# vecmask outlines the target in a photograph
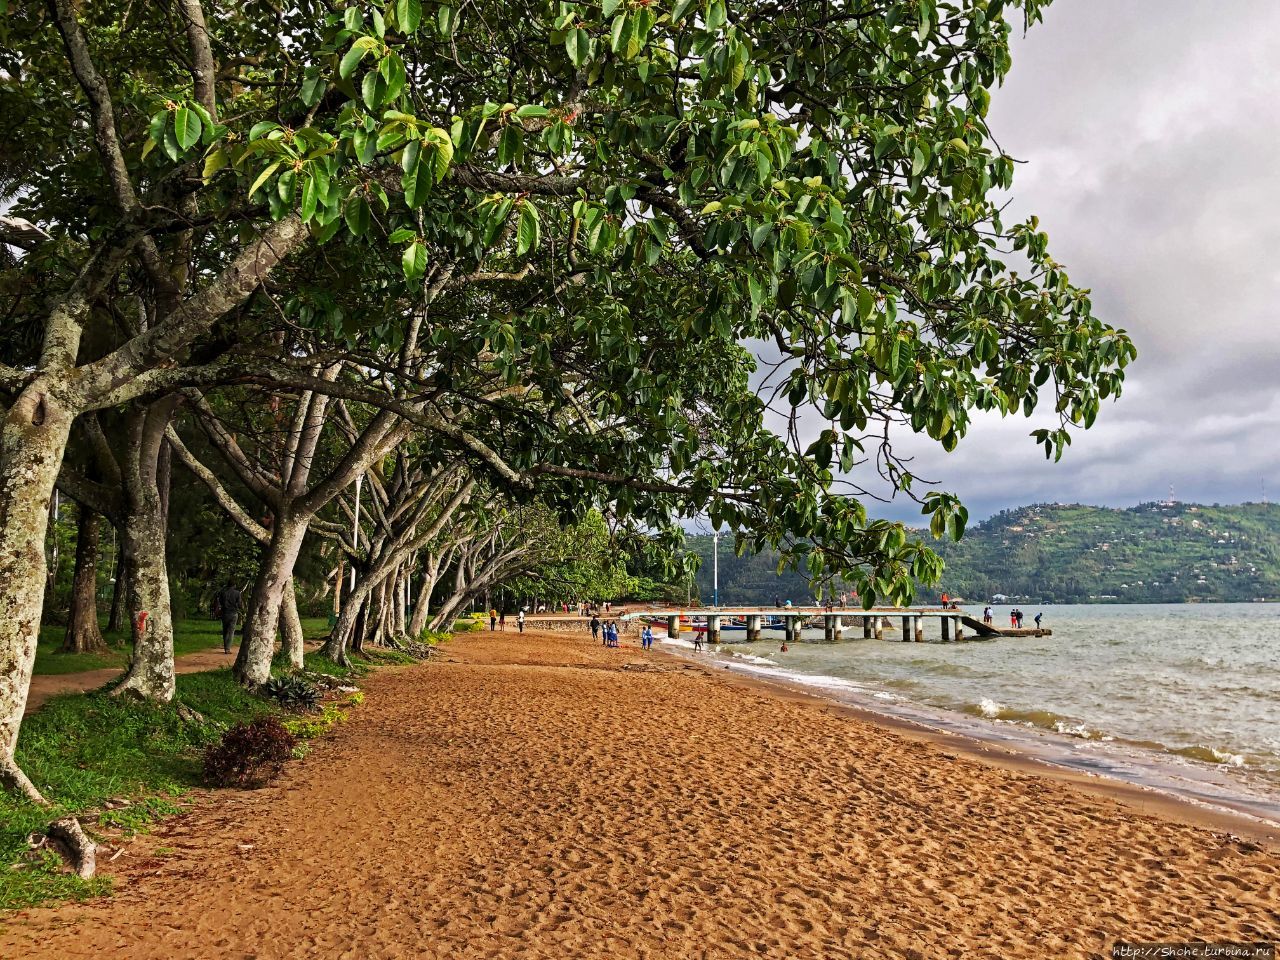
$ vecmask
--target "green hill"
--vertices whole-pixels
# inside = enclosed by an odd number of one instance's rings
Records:
[[[981,602],[997,594],[1051,602],[1191,602],[1280,600],[1280,505],[1252,503],[1227,507],[1155,501],[1124,509],[1078,505],[1042,504],[1007,510],[970,529],[961,543],[935,542],[934,547],[947,562],[940,589]],[[775,595],[798,600],[813,594],[799,574],[776,575],[776,555],[731,558],[731,548],[721,543],[721,598],[725,603],[771,603]],[[711,594],[710,537],[690,537],[690,548],[707,558],[697,578],[700,595],[709,602]],[[936,599],[936,592],[925,590],[921,599]]]

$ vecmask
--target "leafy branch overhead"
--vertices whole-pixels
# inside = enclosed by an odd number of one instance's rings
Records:
[[[859,0],[834,6],[802,0],[605,0],[582,2],[392,0],[388,2],[300,3],[279,11],[208,2],[217,106],[164,43],[124,63],[112,4],[81,15],[114,97],[125,165],[147,199],[146,230],[161,237],[191,222],[220,225],[202,235],[201,268],[212,272],[266,224],[300,220],[307,268],[274,275],[270,308],[321,341],[317,356],[348,349],[357,369],[382,371],[378,388],[402,412],[430,397],[420,422],[451,423],[444,437],[505,483],[542,491],[567,511],[594,504],[629,522],[659,527],[700,512],[738,534],[740,549],[775,546],[816,575],[847,574],[866,597],[907,598],[913,580],[937,576],[937,558],[897,525],[869,520],[860,493],[884,486],[921,497],[934,536],[961,536],[967,515],[954,496],[920,487],[892,442],[903,431],[925,434],[949,451],[965,436],[976,410],[1012,416],[1051,406],[1059,421],[1032,437],[1056,458],[1121,390],[1133,343],[1094,314],[1090,297],[1052,256],[1038,220],[1006,224],[1001,211],[1015,168],[986,126],[990,96],[1009,67],[1009,34],[1042,18],[1044,0]],[[86,244],[113,226],[77,221],[68,194],[103,210],[102,179],[58,161],[17,200],[16,213]],[[39,65],[47,29],[12,38]],[[134,11],[132,29],[165,35],[159,14]]]

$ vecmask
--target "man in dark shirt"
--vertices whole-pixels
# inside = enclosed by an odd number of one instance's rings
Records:
[[[234,635],[241,604],[241,591],[234,585],[232,581],[228,580],[220,591],[216,594],[214,602],[214,612],[222,621],[224,653],[230,653],[232,640]]]
[[[601,622],[598,616],[593,615],[590,622],[590,626],[593,642],[598,637],[600,632]]]

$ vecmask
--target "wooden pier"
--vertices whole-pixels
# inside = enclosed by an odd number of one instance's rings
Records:
[[[796,642],[808,622],[821,619],[826,642],[842,641],[850,634],[866,639],[885,639],[886,632],[898,632],[900,641],[925,642],[925,621],[937,620],[940,642],[1001,637],[1031,637],[1052,636],[1052,630],[1047,628],[1015,628],[989,624],[960,610],[937,608],[915,608],[829,609],[825,607],[741,608],[712,608],[631,610],[620,616],[622,622],[640,619],[666,620],[668,637],[679,638],[681,631],[681,621],[696,618],[704,620],[708,643],[721,643],[724,620],[746,620],[745,638],[747,642],[759,641],[763,629],[782,629],[787,643]],[[780,619],[783,625],[767,625],[767,621]]]

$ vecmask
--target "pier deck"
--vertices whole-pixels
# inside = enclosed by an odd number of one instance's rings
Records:
[[[965,626],[973,632],[972,639],[1053,636],[1050,628],[1017,628],[988,624],[962,611],[937,607],[852,609],[815,607],[737,607],[630,610],[618,617],[623,621],[646,619],[666,620],[669,636],[679,637],[682,620],[697,618],[705,621],[705,631],[712,642],[719,642],[725,620],[742,619],[746,621],[746,640],[758,640],[768,621],[782,620],[782,628],[789,640],[797,639],[806,622],[820,619],[827,640],[843,639],[847,630],[855,629],[849,621],[860,622],[862,638],[884,639],[885,633],[898,631],[895,621],[901,624],[901,641],[924,642],[924,621],[938,620],[941,641],[965,640]]]

